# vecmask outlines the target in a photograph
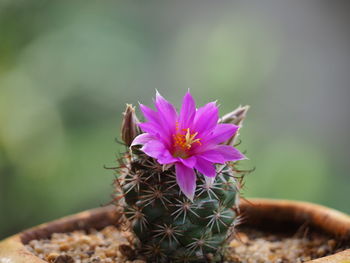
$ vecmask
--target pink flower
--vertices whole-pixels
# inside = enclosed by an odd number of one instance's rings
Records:
[[[177,114],[176,110],[173,105],[166,100],[157,92],[155,104],[157,111],[151,109],[144,105],[140,104],[140,107],[147,121],[138,125],[144,131],[134,139],[131,146],[136,145],[143,145],[141,150],[148,155],[156,159],[161,164],[175,164],[177,182],[182,192],[191,200],[193,200],[196,184],[196,174],[194,169],[203,174],[210,181],[214,179],[216,175],[216,169],[215,164],[223,164],[228,161],[236,161],[245,159],[245,156],[232,146],[222,144],[233,136],[237,131],[239,127],[232,124],[218,124],[218,108],[215,102],[211,102],[196,110],[195,101],[188,91],[184,97],[180,114]]]

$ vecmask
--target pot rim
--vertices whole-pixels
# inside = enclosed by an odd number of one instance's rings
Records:
[[[300,226],[306,223],[310,226],[336,237],[339,239],[350,240],[350,216],[337,210],[321,205],[303,201],[300,201],[277,199],[251,198],[243,201],[240,207],[243,213],[248,215],[248,225],[252,223],[256,223],[258,218],[264,221],[270,221],[281,224],[287,222],[296,224]]]
[[[330,234],[337,238],[350,242],[350,216],[336,210],[320,205],[302,201],[254,198],[241,200],[240,209],[244,215],[249,215],[246,224],[259,224],[267,221],[283,225],[288,222],[300,225],[307,222],[310,226]],[[10,263],[14,262],[21,263],[47,263],[28,251],[24,245],[31,240],[39,238],[46,237],[55,232],[68,232],[79,229],[87,229],[93,227],[100,229],[108,225],[119,225],[122,211],[113,206],[106,206],[89,210],[61,218],[23,231],[0,242],[0,263]],[[309,261],[309,263],[334,263],[338,262],[349,263],[350,257],[350,248],[341,252],[325,257]]]

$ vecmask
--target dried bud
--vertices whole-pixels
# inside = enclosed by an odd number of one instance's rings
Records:
[[[135,109],[131,104],[127,104],[125,112],[122,114],[124,115],[123,119],[121,133],[122,131],[122,139],[128,147],[129,146],[130,146],[135,137],[141,133],[141,132],[138,126],[139,121],[135,113]]]
[[[247,105],[245,106],[239,106],[238,108],[231,112],[225,115],[221,118],[220,117],[219,123],[228,123],[237,125],[241,127],[244,119],[245,119],[248,109],[249,111],[249,106]],[[224,144],[233,146],[239,134],[238,135],[238,131],[233,137],[228,140],[228,141]]]

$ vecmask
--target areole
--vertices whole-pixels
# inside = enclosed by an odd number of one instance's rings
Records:
[[[242,202],[240,209],[248,216],[245,223],[248,226],[252,224],[257,225],[261,225],[268,221],[269,223],[281,228],[291,224],[298,226],[306,223],[311,227],[329,234],[350,244],[350,217],[345,214],[329,208],[322,206],[305,202],[282,200],[260,199],[249,199],[248,202]],[[46,262],[31,254],[25,247],[24,244],[28,243],[30,240],[47,237],[56,232],[68,232],[79,229],[95,228],[100,229],[106,226],[116,224],[121,215],[114,206],[108,206],[90,210],[56,220],[24,231],[0,242],[0,263],[42,263]],[[341,252],[325,257],[309,261],[309,263],[346,263],[350,262],[350,248]]]

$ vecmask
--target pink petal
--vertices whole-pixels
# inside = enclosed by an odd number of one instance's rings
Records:
[[[140,123],[138,124],[142,131],[150,134],[154,136],[156,136],[160,135],[161,131],[162,131],[159,125],[155,124],[151,122],[146,122],[144,123]]]
[[[143,145],[149,142],[150,140],[154,140],[155,138],[155,137],[147,133],[142,133],[144,134],[141,134],[134,138],[134,139],[131,145],[130,146],[130,147],[136,145]]]
[[[160,120],[159,119],[158,113],[150,108],[142,104],[140,104],[140,108],[143,114],[148,121],[152,122],[157,123],[159,124]]]
[[[239,127],[239,126],[232,124],[218,124],[211,135],[208,136],[205,140],[211,143],[218,144],[224,142],[232,137],[237,131]]]
[[[171,138],[173,131],[168,130],[170,127],[174,127],[174,123],[168,123],[168,120],[165,121],[164,118],[162,118],[161,114],[142,104],[140,104],[140,108],[142,112],[145,117],[149,122],[144,123],[139,125],[142,130],[150,133],[159,135],[162,139],[166,143],[168,147],[170,147],[172,140],[172,136]]]
[[[196,185],[196,177],[195,173],[193,169],[189,168],[181,163],[177,162],[175,165],[176,171],[176,179],[179,186],[184,195],[192,201],[194,196]]]
[[[219,118],[218,113],[218,107],[217,107],[215,102],[211,102],[198,109],[195,116],[193,128],[195,131],[199,133],[199,136],[206,134],[212,131],[216,126]]]
[[[175,135],[176,129],[177,114],[176,110],[172,104],[171,104],[160,95],[158,91],[157,91],[156,95],[156,99],[155,106],[157,108],[160,128],[165,135],[163,139],[167,141],[167,146],[170,147],[172,143],[172,137],[174,133]]]
[[[193,98],[189,92],[187,92],[184,97],[179,118],[180,128],[181,129],[186,129],[191,127],[195,116],[196,110],[195,102]]]
[[[175,126],[177,118],[177,115],[176,110],[173,105],[166,100],[160,95],[158,91],[157,90],[156,96],[156,100],[155,105],[159,113],[165,122],[166,120],[170,125],[174,125]]]
[[[199,156],[204,159],[212,163],[218,163],[222,164],[226,161],[221,152],[214,149],[210,150],[208,150],[204,152],[198,154],[197,156]]]
[[[235,148],[231,146],[225,145],[219,145],[215,148],[215,152],[216,150],[218,154],[219,152],[225,160],[225,162],[228,161],[236,161],[240,160],[247,159],[240,151]]]
[[[168,134],[166,130],[164,130],[163,126],[161,126],[152,122],[148,122],[144,123],[140,123],[138,124],[142,131],[150,134],[162,141],[167,147],[170,147],[171,143],[171,138]]]
[[[195,166],[196,162],[196,158],[195,156],[191,156],[191,157],[185,159],[181,158],[178,158],[179,161],[183,163],[183,164],[189,168],[193,168]]]
[[[173,163],[177,161],[177,159],[173,157],[165,146],[161,141],[157,140],[150,140],[140,149],[144,152],[151,157],[155,158],[161,164],[166,164]]]
[[[206,176],[211,177],[215,177],[216,175],[216,169],[212,162],[210,162],[198,156],[197,159],[197,161],[195,167],[198,171]]]

